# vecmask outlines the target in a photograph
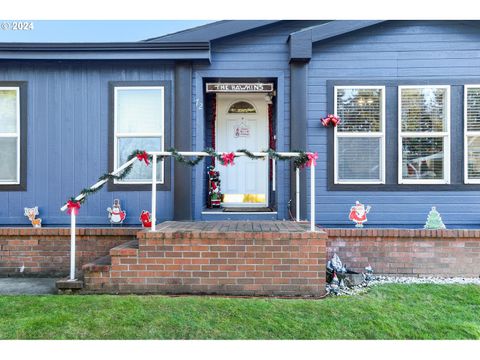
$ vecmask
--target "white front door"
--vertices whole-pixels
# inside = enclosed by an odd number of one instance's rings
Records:
[[[254,152],[268,150],[268,138],[269,138],[267,105],[264,94],[217,94],[216,141],[216,151],[229,152],[244,149]],[[235,166],[223,166],[217,162],[216,166],[220,173],[221,188],[223,195],[223,206],[233,206],[264,207],[268,205],[268,161],[260,159],[252,160],[245,156],[235,158]]]

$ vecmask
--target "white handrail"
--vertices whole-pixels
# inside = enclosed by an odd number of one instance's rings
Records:
[[[310,183],[311,189],[310,210],[311,214],[310,218],[310,231],[315,232],[315,166],[312,162],[311,167],[311,179]],[[152,222],[151,231],[156,231],[156,214],[154,210],[156,211],[156,172],[152,172],[152,211],[151,218]],[[296,198],[296,221],[300,221],[300,214],[299,210],[300,206],[300,191],[299,170],[297,167],[296,172],[296,190],[295,194]],[[211,154],[201,151],[196,152],[194,151],[180,151],[176,153],[185,156],[207,157],[211,157]],[[170,156],[174,153],[166,151],[159,152],[156,151],[147,153],[155,157],[160,156]],[[297,152],[278,152],[277,154],[283,157],[296,157],[301,154]],[[265,152],[251,152],[255,156],[268,159],[269,153]],[[234,152],[235,156],[249,156],[243,152]],[[223,153],[216,150],[216,153]]]
[[[151,220],[152,224],[151,231],[156,231],[156,199],[157,179],[156,175],[157,161],[158,156],[172,156],[174,153],[167,151],[154,151],[146,153],[153,156],[152,167],[152,198],[151,211],[152,209]],[[315,232],[315,166],[312,162],[311,167],[310,186],[310,231]],[[75,280],[75,248],[76,236],[75,232],[76,226],[76,217],[73,210],[71,213],[71,253],[70,276],[70,280]],[[295,193],[296,199],[296,221],[300,221],[300,215],[299,211],[300,205],[299,169],[297,167],[296,172],[296,189]],[[180,151],[176,153],[184,156],[211,157],[211,154],[201,151],[196,152]],[[116,175],[139,159],[134,157],[121,166],[109,174]],[[296,157],[301,154],[297,152],[277,152],[278,155],[284,157]],[[251,152],[254,156],[268,159],[270,153],[264,152]],[[102,179],[89,188],[93,190],[106,183],[109,179]],[[80,194],[73,200],[78,201],[82,200],[86,195]],[[245,152],[234,152],[235,156],[248,156]],[[67,203],[61,207],[61,211],[67,210]],[[275,176],[275,167],[273,170],[273,176]],[[217,154],[222,152],[216,151]],[[272,159],[274,163],[276,159]]]
[[[111,175],[115,175],[122,171],[123,170],[131,164],[137,160],[136,156],[112,172]],[[99,181],[90,187],[91,190],[93,190],[104,184],[108,181],[108,179],[104,179]],[[79,201],[83,199],[85,195],[84,194],[80,194],[73,200],[78,201]],[[67,203],[61,207],[60,211],[65,211],[67,208]]]

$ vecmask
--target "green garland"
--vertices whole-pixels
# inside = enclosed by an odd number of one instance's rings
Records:
[[[111,180],[122,180],[128,176],[132,169],[135,163],[135,162],[126,167],[119,173],[115,175],[110,173],[106,173],[99,177],[98,181],[108,180],[94,189],[88,188],[82,189],[79,195],[83,195],[82,199],[77,201],[73,196],[69,200],[75,203],[83,204],[88,196],[101,190],[106,183]],[[265,151],[271,159],[284,161],[293,159],[295,168],[301,168],[305,166],[309,160],[306,152],[302,151],[294,151],[300,154],[294,158],[281,155],[271,148]],[[198,156],[190,160],[185,156],[179,153],[174,147],[167,150],[177,162],[191,166],[197,166],[204,158],[204,156]],[[223,153],[217,153],[213,148],[207,148],[202,151],[207,153],[212,157],[216,158],[219,162],[223,162],[222,157]],[[249,159],[255,159],[264,158],[264,156],[258,156],[245,149],[235,151],[239,153],[244,153]],[[144,153],[145,151],[136,149],[127,157],[127,162],[131,160],[139,155]],[[157,162],[164,160],[168,156],[162,155],[157,157]],[[153,159],[153,155],[148,155],[149,160]]]

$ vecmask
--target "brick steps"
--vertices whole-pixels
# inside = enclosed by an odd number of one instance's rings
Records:
[[[108,255],[104,256],[82,266],[82,270],[85,272],[109,272],[111,268],[112,262],[112,257],[133,256],[137,256],[139,247],[138,240],[132,240],[111,248]]]
[[[103,272],[110,271],[111,261],[111,257],[112,256],[109,255],[102,257],[95,260],[82,266],[82,270],[85,272]]]
[[[138,255],[139,244],[138,240],[132,240],[120,245],[115,247],[110,250],[110,256],[133,256]]]
[[[324,293],[326,252],[325,246],[327,237],[324,231],[308,232],[308,226],[292,222],[258,222],[167,222],[160,224],[157,232],[142,231],[137,234],[137,240],[124,243],[111,249],[108,256],[98,259],[84,267],[85,293],[146,293],[179,294],[205,294],[283,296],[319,296]]]

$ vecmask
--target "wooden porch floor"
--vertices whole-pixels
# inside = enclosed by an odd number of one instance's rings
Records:
[[[305,222],[283,221],[167,221],[157,225],[156,231],[167,232],[197,231],[200,232],[269,232],[290,233],[309,232],[310,228],[310,224]]]

